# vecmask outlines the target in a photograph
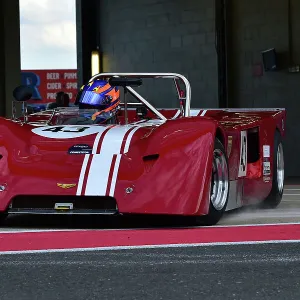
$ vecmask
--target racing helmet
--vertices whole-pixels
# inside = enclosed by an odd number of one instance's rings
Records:
[[[97,79],[87,84],[82,86],[77,96],[74,104],[79,106],[79,109],[84,111],[83,116],[92,119],[96,123],[105,123],[111,119],[115,117],[119,109],[120,99],[120,92],[118,87],[113,87],[105,80]],[[96,112],[89,112],[94,109]]]

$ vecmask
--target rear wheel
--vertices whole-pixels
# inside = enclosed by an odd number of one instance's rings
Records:
[[[197,217],[197,223],[205,225],[214,225],[218,223],[222,216],[226,208],[228,202],[229,190],[229,173],[228,162],[226,154],[223,145],[217,138],[215,141],[213,156],[213,163],[211,179],[210,194],[210,202],[209,211],[206,216]]]
[[[280,133],[276,130],[274,141],[273,164],[273,171],[272,188],[270,193],[266,199],[264,200],[262,204],[263,208],[275,208],[279,205],[281,201],[283,196],[284,184],[284,157],[282,139]]]

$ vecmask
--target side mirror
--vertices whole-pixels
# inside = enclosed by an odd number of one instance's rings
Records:
[[[138,78],[134,78],[116,77],[111,77],[109,80],[109,84],[112,86],[120,86],[124,87],[128,86],[133,87],[137,87],[142,85],[142,79]]]
[[[22,102],[27,101],[31,99],[33,92],[32,94],[32,89],[28,86],[24,85],[23,85],[16,87],[13,91],[13,96],[15,100],[15,101]]]

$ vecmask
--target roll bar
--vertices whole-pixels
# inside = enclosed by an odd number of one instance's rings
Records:
[[[113,77],[141,78],[146,78],[159,79],[157,78],[173,79],[178,95],[180,102],[180,107],[182,108],[182,112],[184,117],[190,117],[191,97],[191,86],[187,78],[181,74],[175,73],[100,73],[93,76],[88,82],[91,82],[97,79],[107,79]],[[153,107],[150,103],[131,87],[127,86],[126,88],[130,94],[136,98],[145,105],[162,120],[167,120],[155,107]],[[185,89],[185,94],[180,88],[179,82],[184,83]]]
[[[180,74],[176,73],[100,73],[93,76],[89,81],[90,82],[102,78],[107,80],[112,77],[135,78],[148,78],[157,79],[162,78],[169,79],[173,79],[177,92],[180,103],[180,109],[182,116],[186,117],[190,117],[191,95],[191,87],[189,82],[186,77]],[[17,101],[13,101],[12,110],[12,120],[19,123],[24,124],[28,123],[28,116],[27,105],[26,101],[21,99]],[[135,103],[133,104],[144,105],[155,114],[159,118],[163,120],[167,120],[167,118],[163,115],[152,105],[143,97],[135,90],[130,86],[125,86],[124,91],[129,93],[141,103]],[[22,102],[24,111],[23,121],[19,120],[16,115],[16,111],[15,102]],[[58,108],[53,110],[50,114],[49,120],[45,121],[45,125],[50,125],[52,120],[56,113],[65,110],[62,108]],[[129,103],[128,104],[126,100],[120,105],[124,104],[125,110],[125,120],[127,124],[127,104],[132,105],[133,103]],[[185,91],[181,90],[180,83],[183,83],[185,87]]]

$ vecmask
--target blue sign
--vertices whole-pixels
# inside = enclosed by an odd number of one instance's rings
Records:
[[[32,72],[21,72],[21,79],[22,85],[27,85],[31,87],[33,92],[32,99],[37,100],[41,100],[42,98],[38,88],[40,85],[40,78],[36,73]]]

